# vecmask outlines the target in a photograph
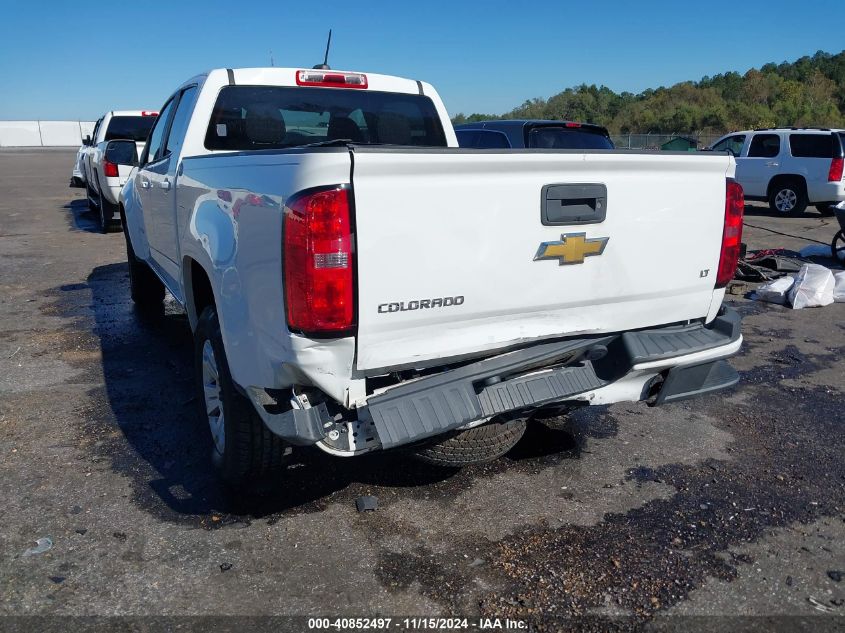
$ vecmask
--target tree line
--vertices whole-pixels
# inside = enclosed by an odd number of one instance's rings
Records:
[[[768,127],[811,126],[845,128],[845,51],[835,54],[819,51],[815,55],[803,57],[794,62],[770,63],[744,73],[730,72],[657,89],[648,89],[638,94],[628,92],[616,93],[608,87],[582,84],[545,99],[533,98],[503,115],[458,113],[452,120],[456,124],[487,119],[549,119],[588,122],[605,126],[614,134],[676,132],[716,134],[731,130]]]

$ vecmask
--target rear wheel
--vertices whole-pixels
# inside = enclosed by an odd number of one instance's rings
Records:
[[[792,217],[799,216],[804,213],[807,205],[807,198],[804,185],[798,181],[794,180],[783,180],[771,186],[769,196],[769,205],[772,211],[784,215]]]
[[[285,443],[266,427],[247,398],[237,391],[231,377],[221,335],[219,321],[214,306],[208,306],[201,313],[194,336],[195,377],[196,399],[199,406],[199,416],[207,422],[212,442],[212,459],[217,471],[226,482],[234,487],[244,487],[282,468],[285,449]]]
[[[115,213],[114,206],[101,196],[99,204],[99,222],[101,233],[113,232],[119,229],[119,224],[114,220]]]
[[[506,454],[522,437],[525,432],[528,415],[499,421],[495,420],[467,430],[457,431],[435,439],[413,450],[413,455],[421,461],[440,466],[459,467],[492,461]]]

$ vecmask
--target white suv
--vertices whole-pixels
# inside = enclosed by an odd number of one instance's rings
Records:
[[[743,187],[746,199],[767,201],[774,212],[795,216],[801,215],[809,204],[813,204],[824,215],[832,215],[832,207],[845,200],[845,182],[843,178],[843,164],[845,160],[845,131],[820,128],[779,128],[734,132],[719,139],[712,146],[712,151],[728,151],[736,157],[736,179]]]

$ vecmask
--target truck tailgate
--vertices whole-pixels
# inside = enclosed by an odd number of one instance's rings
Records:
[[[397,150],[356,147],[352,156],[358,272],[358,338],[357,369],[370,372],[390,368],[420,366],[554,337],[623,331],[705,317],[712,302],[724,220],[725,178],[733,174],[733,161],[727,156],[701,154],[669,155],[616,152],[502,152],[443,150]],[[572,223],[575,214],[586,223]]]

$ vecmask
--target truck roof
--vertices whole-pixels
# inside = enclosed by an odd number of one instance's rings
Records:
[[[150,116],[157,115],[158,111],[154,109],[148,110],[114,110],[107,113],[113,116]]]
[[[412,94],[424,94],[430,97],[434,91],[430,84],[416,80],[389,75],[350,70],[325,70],[302,68],[261,67],[249,68],[219,68],[210,70],[186,81],[183,86],[196,83],[200,80],[216,78],[221,75],[227,78],[225,82],[231,85],[254,85],[297,86],[297,72],[306,71],[364,75],[367,79],[367,89],[372,90]]]

